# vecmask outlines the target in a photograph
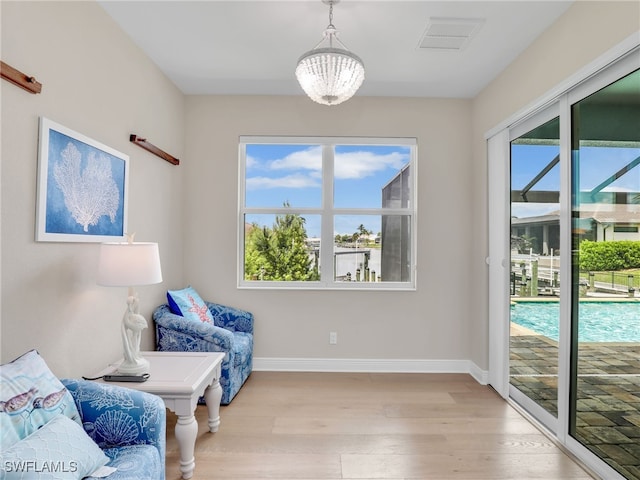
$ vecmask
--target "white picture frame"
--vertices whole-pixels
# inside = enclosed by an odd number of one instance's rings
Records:
[[[128,200],[129,156],[48,119],[41,116],[39,131],[36,232],[36,242],[91,242],[124,241],[127,233]]]

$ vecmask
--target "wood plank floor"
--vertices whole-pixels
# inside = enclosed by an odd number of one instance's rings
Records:
[[[199,426],[194,480],[271,479],[284,480],[369,479],[400,480],[406,479],[525,480],[586,480],[592,478],[490,388],[478,384],[472,377],[462,374],[391,374],[254,372],[231,405],[221,408],[221,425],[218,433],[207,432],[206,407],[199,406],[196,414]],[[168,411],[167,446],[167,480],[179,480],[179,458],[173,430],[177,417]]]

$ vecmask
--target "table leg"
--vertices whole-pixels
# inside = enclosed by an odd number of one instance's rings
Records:
[[[208,411],[208,423],[210,432],[217,432],[220,424],[220,403],[222,396],[222,389],[218,379],[214,379],[214,382],[205,390],[204,395],[206,404]]]
[[[180,469],[183,479],[188,479],[192,477],[195,466],[195,456],[194,458],[195,443],[198,431],[198,426],[193,414],[185,416],[178,416],[177,423],[175,429],[175,435],[178,445],[180,453]]]

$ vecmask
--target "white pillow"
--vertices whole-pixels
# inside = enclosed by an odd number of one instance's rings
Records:
[[[0,477],[9,480],[17,479],[62,480],[71,479],[76,480],[88,476],[107,463],[109,459],[78,423],[63,415],[58,415],[46,424],[24,439],[16,443],[1,453]]]

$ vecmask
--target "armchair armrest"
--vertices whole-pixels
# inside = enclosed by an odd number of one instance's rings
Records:
[[[204,301],[209,309],[214,319],[216,325],[218,325],[228,330],[253,334],[254,322],[253,314],[247,311],[211,302]]]
[[[155,395],[114,385],[108,385],[91,381],[71,379],[60,379],[73,397],[81,417],[85,429],[92,439],[102,448],[121,447],[119,446],[146,444],[153,445],[158,449],[161,459],[164,459],[166,436],[166,410],[163,400]]]
[[[170,311],[169,306],[165,304],[160,306],[154,311],[153,316],[154,322],[164,328],[175,331],[210,342],[219,347],[223,351],[229,351],[233,343],[233,334],[229,331],[217,326],[206,323],[196,322],[174,314]]]

